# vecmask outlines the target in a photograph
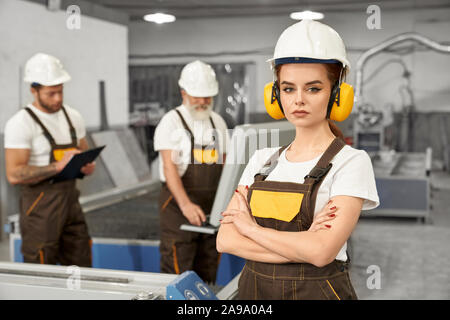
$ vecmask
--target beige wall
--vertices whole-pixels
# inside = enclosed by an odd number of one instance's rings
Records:
[[[45,6],[20,0],[0,0],[0,102],[2,110],[0,114],[0,132],[3,132],[6,121],[25,104],[31,101],[29,86],[22,81],[22,74],[24,65],[28,58],[39,51],[51,54],[59,58],[73,79],[65,85],[65,103],[79,110],[84,117],[87,127],[92,128],[99,127],[100,123],[99,87],[98,82],[103,79],[106,84],[106,99],[109,124],[113,126],[127,125],[128,121],[128,31],[126,26],[104,21],[86,16],[81,13],[81,30],[69,30],[66,26],[67,14],[63,11],[52,12],[47,10]]]

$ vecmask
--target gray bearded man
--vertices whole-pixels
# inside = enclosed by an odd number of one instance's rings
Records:
[[[179,81],[183,103],[169,112],[162,118],[155,131],[154,142],[155,151],[159,151],[160,165],[159,169],[162,186],[159,202],[161,237],[160,249],[161,257],[161,272],[170,273],[181,273],[187,270],[194,270],[204,281],[215,282],[219,256],[215,247],[216,236],[180,230],[182,224],[190,224],[199,226],[206,221],[206,216],[211,210],[221,174],[223,159],[226,152],[227,127],[220,115],[213,111],[213,97],[218,94],[218,85],[215,73],[212,67],[200,61],[194,61],[183,68]]]

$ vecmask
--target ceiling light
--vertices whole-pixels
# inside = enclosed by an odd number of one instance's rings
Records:
[[[145,15],[143,19],[146,21],[151,22],[158,23],[156,24],[169,23],[174,22],[176,19],[177,18],[173,15],[162,13],[156,13],[152,14],[149,14]]]
[[[306,11],[296,12],[291,13],[290,16],[291,19],[298,20],[308,19],[315,20],[319,20],[324,18],[324,14],[319,12],[315,12],[307,10]]]

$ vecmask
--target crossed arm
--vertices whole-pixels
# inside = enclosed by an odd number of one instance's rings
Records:
[[[86,138],[80,140],[78,148],[80,150],[66,152],[63,158],[59,161],[53,162],[45,166],[34,166],[28,165],[30,154],[30,149],[5,149],[6,174],[8,181],[12,184],[35,184],[53,176],[60,172],[70,160],[73,155],[89,148]],[[95,163],[90,163],[82,168],[82,172],[86,175],[92,174],[95,169]]]
[[[244,186],[238,186],[239,193],[235,193],[228,207],[223,213],[224,217],[217,238],[217,251],[226,252],[251,260],[270,263],[306,262],[321,267],[326,265],[333,261],[355,227],[362,207],[363,199],[349,196],[336,196],[320,213],[315,216],[313,224],[308,231],[296,232],[285,232],[259,226],[249,212],[246,202],[246,191]],[[334,212],[329,210],[335,206]],[[324,226],[325,221],[329,227]],[[329,216],[335,214],[334,218]]]

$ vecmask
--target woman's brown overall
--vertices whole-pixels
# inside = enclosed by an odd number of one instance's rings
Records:
[[[308,263],[295,263],[277,264],[252,261],[246,261],[239,283],[239,299],[288,299],[293,300],[311,299],[315,300],[330,299],[357,299],[348,274],[348,262],[336,260],[324,267],[320,268]],[[316,165],[306,177],[304,183],[281,182],[264,180],[275,167],[279,156],[286,146],[277,151],[266,164],[259,174],[255,175],[255,182],[249,187],[248,200],[252,213],[259,225],[281,231],[299,232],[308,230],[313,222],[317,191],[332,165],[331,161],[345,144],[341,139],[336,138],[330,145]]]

